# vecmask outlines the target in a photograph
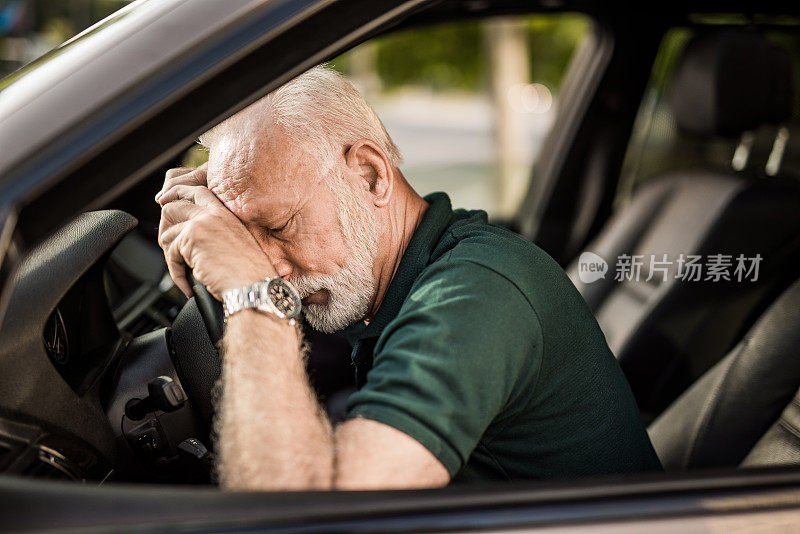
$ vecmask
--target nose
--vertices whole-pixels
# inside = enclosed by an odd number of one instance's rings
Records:
[[[285,259],[278,260],[273,260],[273,264],[279,276],[284,278],[288,278],[292,274],[293,270],[291,263]]]
[[[261,243],[262,249],[268,256],[276,270],[279,276],[286,278],[292,274],[293,270],[293,266],[284,249],[278,241],[274,239],[268,239]]]

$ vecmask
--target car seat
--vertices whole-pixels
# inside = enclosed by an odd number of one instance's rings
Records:
[[[734,349],[695,383],[658,417],[648,429],[653,445],[666,471],[729,466],[747,466],[785,464],[800,464],[800,346],[800,279],[775,301]]]
[[[569,275],[596,316],[610,346],[625,373],[646,419],[658,414],[690,384],[724,356],[774,297],[794,279],[800,252],[800,180],[782,175],[767,176],[753,169],[742,170],[701,168],[674,171],[648,179],[636,190],[629,204],[617,212],[585,250],[601,256],[609,265],[605,278],[581,282],[579,259],[568,268]],[[756,32],[727,30],[706,32],[693,38],[684,50],[671,88],[670,101],[678,128],[689,135],[709,138],[740,135],[764,124],[777,124],[790,119],[793,105],[793,73],[789,56]],[[747,282],[703,279],[691,283],[676,279],[679,255],[725,255],[734,260],[742,253],[746,258],[761,257],[758,280]],[[639,279],[615,280],[615,262],[623,254],[645,257]],[[665,275],[650,268],[649,259],[662,260],[665,253],[672,262]]]

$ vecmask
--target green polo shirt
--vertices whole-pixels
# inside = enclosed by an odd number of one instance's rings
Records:
[[[563,477],[656,470],[661,467],[642,422],[633,395],[593,315],[560,266],[542,250],[516,233],[488,224],[485,211],[452,210],[448,195],[435,193],[425,198],[431,204],[409,243],[379,309],[370,324],[358,323],[342,332],[351,341],[358,389],[349,399],[348,418],[363,417],[393,426],[420,442],[447,468],[454,480],[506,480]]]

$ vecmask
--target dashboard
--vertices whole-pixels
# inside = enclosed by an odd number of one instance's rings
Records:
[[[207,433],[189,401],[175,413],[163,413],[155,409],[138,420],[125,419],[127,403],[148,398],[148,384],[156,379],[168,380],[181,392],[181,380],[172,361],[171,327],[186,301],[166,275],[160,250],[134,231],[138,221],[132,216],[117,209],[82,214],[25,256],[15,277],[12,291],[0,331],[0,472],[20,475],[79,480],[157,480],[156,471],[175,477],[175,469],[158,470],[154,464],[177,458],[178,446],[189,437],[192,448]],[[186,462],[175,461],[176,469],[185,471]],[[207,481],[207,468],[199,478]]]
[[[85,272],[67,292],[47,319],[42,336],[45,351],[53,365],[68,385],[80,396],[87,391],[110,361],[117,355],[124,346],[124,342],[110,311],[103,284],[103,262],[98,262]]]

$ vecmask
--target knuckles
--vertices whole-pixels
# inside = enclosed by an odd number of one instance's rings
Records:
[[[200,243],[204,243],[208,238],[214,234],[219,223],[214,218],[204,214],[202,214],[186,221],[181,230],[180,235],[182,244],[194,249]]]
[[[192,168],[186,167],[170,168],[165,174],[165,178],[162,191],[166,191],[177,185],[204,185],[205,181],[206,171],[205,167]]]
[[[214,258],[213,250],[230,245],[231,239],[237,241],[247,233],[241,223],[207,187],[205,179],[206,173],[205,166],[195,169],[182,167],[168,170],[165,175],[164,185],[157,199],[162,208],[157,241],[164,253],[169,271],[180,288],[185,264],[195,266],[199,258]]]
[[[166,171],[165,176],[165,183],[170,180],[174,178],[188,173],[194,169],[187,167],[178,167],[176,168],[172,168]]]

